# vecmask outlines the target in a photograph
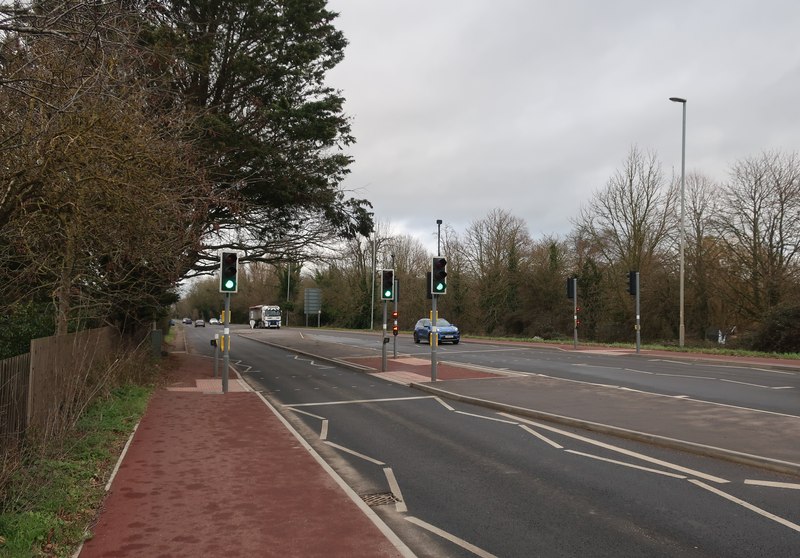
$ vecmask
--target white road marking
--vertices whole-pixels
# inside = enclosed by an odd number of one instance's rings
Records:
[[[118,472],[123,460],[126,455],[133,440],[135,434],[138,428],[140,423],[138,422],[134,426],[131,433],[128,438],[119,457],[105,486],[105,491],[108,492]]]
[[[432,399],[434,396],[411,396],[413,397],[389,398],[374,399],[352,400],[345,400],[324,402],[310,403],[294,404],[284,405],[285,407],[292,408],[314,406],[326,406],[333,405],[354,404],[375,403],[384,402],[405,401],[427,399]]]
[[[553,441],[536,431],[532,429],[526,425],[518,425],[524,430],[557,449],[563,449],[563,446]]]
[[[458,354],[475,353],[503,352],[516,351],[524,351],[529,349],[526,347],[520,348],[510,347],[508,348],[489,349],[481,350],[458,350]]]
[[[800,532],[800,526],[790,521],[775,515],[745,501],[735,497],[720,490],[695,479],[689,479],[689,482],[720,496],[728,500],[763,516],[798,532]]]
[[[674,361],[665,359],[649,359],[650,362],[665,362],[670,364],[674,364],[687,366],[691,366],[693,364],[689,362],[678,361]]]
[[[335,368],[328,365],[318,364],[313,360],[303,357],[299,355],[293,355],[294,360],[305,362],[309,362],[311,365],[316,367],[320,369],[330,369]],[[292,355],[286,355],[291,357]],[[296,376],[292,376],[293,378]]]
[[[687,398],[688,401],[693,401],[725,407],[729,408],[738,409],[767,414],[786,417],[796,419],[800,418],[800,416],[754,408],[740,406],[721,403],[691,398]]]
[[[324,417],[310,413],[306,411],[300,410],[299,409],[289,408],[289,410],[294,412],[297,413],[303,414],[319,420],[325,420],[325,417]]]
[[[439,397],[434,397],[435,400],[447,409],[451,411],[455,411],[455,409]]]
[[[386,524],[341,477],[314,449],[264,396],[257,392],[256,394],[274,415],[317,462],[329,475],[351,500],[387,538],[398,550],[403,558],[415,558],[415,555],[406,545]]]
[[[576,434],[530,420],[505,413],[498,414],[527,423],[542,429],[548,430],[575,439],[613,451],[659,465],[663,467],[680,471],[688,475],[697,477],[721,484],[730,482],[728,480],[675,464],[661,460],[623,448],[611,445]]]
[[[709,367],[729,368],[747,370],[754,370],[762,372],[766,372],[785,375],[797,375],[796,372],[780,370],[772,369],[768,369],[753,367],[749,367],[738,365],[728,365],[712,364],[708,364]]]
[[[531,374],[539,377],[553,379],[561,381],[615,389],[655,396],[655,397],[680,398],[689,401],[693,401],[711,405],[744,410],[759,413],[787,417],[795,419],[800,418],[800,416],[761,409],[726,404],[718,402],[700,399],[696,399],[685,395],[675,396],[651,391],[647,391],[607,384],[591,382],[541,374]],[[691,378],[700,378],[696,376],[685,376]],[[709,380],[715,378],[705,378]]]
[[[681,374],[659,373],[654,374],[658,376],[669,377],[683,378],[692,379],[712,380],[716,380],[719,378],[711,377],[701,376],[689,374]]]
[[[603,461],[648,472],[650,472],[679,479],[686,479],[686,475],[680,475],[646,467],[628,463],[612,459],[573,450],[566,449],[566,452],[597,460]]]
[[[329,441],[325,441],[325,443],[339,450],[350,454],[375,464],[381,466],[385,465],[385,463],[376,459],[370,457],[340,445],[334,443]]]
[[[390,490],[398,500],[395,504],[397,513],[398,512],[404,513],[408,511],[398,483],[392,469],[389,467],[383,468]]]
[[[650,375],[654,375],[655,373],[653,372],[640,370],[636,369],[626,368],[622,370],[633,372]]]
[[[789,489],[800,490],[800,484],[794,483],[787,483],[771,481],[754,480],[750,479],[746,479],[743,484],[750,485]]]
[[[496,556],[443,530],[415,517],[405,517],[406,520],[459,546],[481,558],[497,558]]]
[[[495,418],[477,414],[460,411],[454,411],[455,413],[468,416],[499,422],[507,424],[517,425],[518,423],[514,421],[510,421],[508,420]]]
[[[777,387],[767,386],[763,385],[744,382],[726,379],[720,379],[720,381],[731,383],[748,386],[766,389],[791,389],[791,386]]]
[[[374,370],[372,367],[366,366],[353,362],[351,362],[344,358],[334,358],[333,360],[339,363],[343,366],[360,369],[361,370],[366,371],[370,370]],[[357,356],[352,358],[358,358]]]
[[[320,439],[324,441],[325,440],[327,439],[329,421],[326,419],[324,419],[321,424]]]

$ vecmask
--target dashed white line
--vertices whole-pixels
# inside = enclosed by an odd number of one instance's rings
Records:
[[[792,522],[771,513],[747,502],[735,497],[707,484],[695,479],[688,479],[691,483],[726,499],[741,506],[778,523],[798,532],[800,532],[800,526]]]
[[[450,411],[455,411],[455,409],[439,397],[434,397],[435,400],[443,406]]]
[[[675,464],[654,458],[646,455],[592,439],[560,429],[506,413],[501,412],[500,415],[519,420],[519,421],[575,439],[632,457],[685,473],[690,476],[701,478],[714,482],[722,484],[730,482],[728,480]]]
[[[787,417],[795,419],[800,417],[799,415],[795,415],[762,409],[733,405],[702,399],[698,399],[685,395],[676,396],[650,391],[641,390],[609,384],[590,382],[541,374],[534,374],[539,377],[552,379],[560,381],[569,382],[585,385],[616,389],[658,397],[671,398],[677,398],[728,408],[741,409],[758,413]],[[703,378],[696,376],[685,376],[692,378]],[[705,378],[706,379],[715,379],[713,378]],[[663,376],[666,374],[658,374]]]
[[[496,556],[441,529],[415,517],[405,517],[406,520],[459,546],[481,558],[497,558]]]
[[[551,440],[540,433],[532,429],[526,425],[520,425],[519,426],[526,431],[555,448],[558,449],[564,449],[561,445],[552,440]]]
[[[398,512],[404,513],[408,511],[398,483],[392,469],[389,467],[383,468],[390,490],[398,500],[395,504],[396,510]]]
[[[297,413],[306,415],[319,420],[325,420],[325,417],[324,417],[298,409],[293,408],[289,408],[289,410],[294,412]]]
[[[768,389],[791,389],[791,387],[775,387],[739,381],[726,379],[720,379],[720,381],[753,387]]]
[[[489,417],[482,415],[460,411],[454,411],[455,413],[463,415],[470,416],[487,420],[499,422],[507,424],[517,425],[517,422],[508,420],[495,418],[493,417]]]
[[[649,375],[654,375],[655,373],[653,372],[635,369],[627,368],[623,369],[623,370],[631,372],[639,373]]]
[[[738,369],[750,371],[754,370],[756,371],[772,373],[786,375],[797,375],[796,372],[781,370],[760,368],[756,367],[749,367],[734,365],[730,365],[708,364],[707,366],[711,367],[726,368]]]
[[[325,441],[325,443],[339,450],[350,454],[375,464],[381,466],[385,465],[385,463],[376,459],[370,457],[340,445],[334,443],[329,441]]]
[[[324,441],[327,439],[328,431],[328,427],[329,423],[328,419],[323,419],[322,421],[320,435],[320,439]]]
[[[743,484],[750,485],[778,488],[800,490],[800,484],[794,483],[787,483],[771,481],[764,481],[760,480],[746,479]]]
[[[650,468],[603,457],[590,454],[574,450],[567,449],[565,452],[593,459],[623,466],[670,477],[680,479],[686,479],[686,476]]]
[[[274,415],[295,438],[302,447],[306,449],[309,453],[354,503],[387,538],[398,550],[404,558],[412,558],[416,556],[397,535],[386,524],[355,492],[341,477],[314,449],[302,436],[260,392],[255,393]]]
[[[378,403],[383,402],[408,401],[414,400],[430,399],[434,396],[411,396],[413,397],[389,398],[372,399],[350,400],[330,401],[326,402],[306,403],[284,405],[285,407],[294,408],[301,407],[338,405],[351,404]]]
[[[717,380],[717,378],[687,374],[681,374],[659,373],[655,373],[655,375],[665,377],[686,378],[690,379],[713,380]]]

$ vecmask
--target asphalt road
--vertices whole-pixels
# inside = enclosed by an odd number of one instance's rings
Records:
[[[601,349],[596,351],[588,350],[577,352],[544,345],[532,347],[465,342],[458,345],[444,344],[438,347],[437,354],[440,361],[459,363],[598,384],[617,386],[658,394],[689,397],[704,401],[793,415],[800,415],[800,370],[782,369],[709,362],[666,357],[652,357]],[[306,330],[310,336],[335,342],[379,349],[375,334],[352,333]],[[397,336],[397,352],[428,359],[431,348],[425,344],[415,344],[408,334]]]
[[[419,556],[722,556],[797,556],[800,548],[800,509],[796,479],[673,451],[561,427],[535,423],[462,404],[442,401],[401,385],[273,348],[252,340],[234,337],[232,359],[249,383],[269,397],[359,494],[387,500],[374,508]],[[530,373],[550,362],[552,368],[583,375],[584,368],[612,376],[622,374],[597,355],[589,356],[588,365],[560,359],[546,360],[529,354],[464,344],[440,347],[439,358],[486,365],[513,354],[515,371],[529,363]],[[670,369],[661,362],[636,360],[637,368],[652,374],[639,374],[654,381],[647,389],[665,389],[659,382],[699,383],[709,370],[693,369],[689,375],[658,376]],[[204,353],[214,330],[195,330],[186,335],[193,350]],[[331,342],[375,347],[375,339],[336,333]],[[735,385],[727,398],[747,397],[748,404],[758,404],[757,398]],[[407,343],[400,350],[423,356],[428,348]]]

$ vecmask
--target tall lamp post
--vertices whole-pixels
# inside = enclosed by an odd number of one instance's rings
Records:
[[[679,303],[680,307],[679,314],[679,346],[683,348],[685,341],[684,297],[685,267],[685,258],[684,254],[685,246],[685,156],[686,134],[686,99],[677,97],[670,97],[669,100],[673,102],[681,103],[682,107],[682,145],[681,168],[681,186],[680,209],[680,254]]]

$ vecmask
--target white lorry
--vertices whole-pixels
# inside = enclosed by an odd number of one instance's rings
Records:
[[[260,328],[280,328],[282,319],[281,314],[281,307],[273,305],[258,305],[249,308],[249,321],[251,329]]]

